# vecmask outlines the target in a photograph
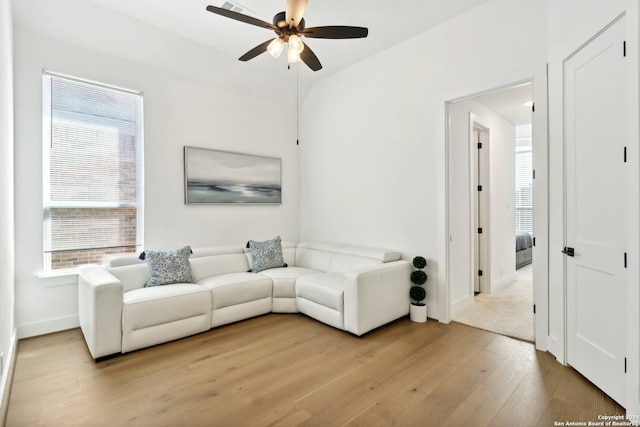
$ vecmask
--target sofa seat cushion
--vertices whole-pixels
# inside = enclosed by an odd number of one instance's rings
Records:
[[[261,271],[260,274],[270,277],[273,282],[273,298],[282,298],[284,297],[295,298],[296,294],[295,287],[297,278],[304,275],[315,274],[321,273],[319,271],[307,268],[299,267],[289,267],[285,268],[277,268]]]
[[[317,274],[303,275],[297,279],[296,288],[296,294],[297,298],[302,298],[331,309],[342,313],[344,304],[344,289],[345,275],[338,273],[321,273]]]
[[[232,273],[209,277],[196,282],[209,289],[212,295],[212,308],[217,309],[272,297],[272,282],[271,278],[255,273],[244,272],[242,273]]]
[[[194,284],[171,284],[162,286],[135,289],[124,293],[123,298],[122,326],[125,333],[144,328],[176,321],[209,313],[211,309],[211,296],[207,288]]]

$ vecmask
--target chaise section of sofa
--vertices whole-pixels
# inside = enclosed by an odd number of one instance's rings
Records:
[[[296,282],[297,304],[299,312],[336,328],[345,330],[359,336],[407,314],[409,309],[408,292],[411,269],[407,261],[400,260],[401,256],[399,252],[380,249],[341,245],[332,243],[307,242],[298,245],[296,257],[296,265],[306,265],[324,272],[301,276]]]
[[[88,348],[94,359],[132,351],[199,333],[215,327],[272,312],[285,313],[301,313],[334,327],[359,336],[409,313],[410,262],[400,259],[400,253],[393,251],[323,242],[281,243],[285,266],[253,272],[252,251],[242,246],[218,246],[193,249],[189,260],[193,283],[174,283],[160,286],[144,287],[150,276],[147,263],[130,254],[106,257],[102,265],[83,268],[79,276],[79,313],[80,323]]]

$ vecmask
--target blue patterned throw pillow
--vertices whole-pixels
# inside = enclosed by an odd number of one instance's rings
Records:
[[[251,250],[253,262],[253,272],[257,272],[271,268],[284,267],[284,262],[282,248],[281,239],[278,235],[276,238],[263,242],[258,242],[251,240],[247,243]]]
[[[147,262],[150,274],[150,278],[144,287],[157,286],[178,283],[193,283],[193,278],[189,258],[192,252],[190,246],[186,246],[178,249],[163,251],[145,251],[145,258]]]

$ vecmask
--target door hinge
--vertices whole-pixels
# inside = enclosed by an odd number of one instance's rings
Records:
[[[533,313],[536,314],[536,306],[534,303],[533,308]]]
[[[533,237],[532,242],[532,243],[535,248],[536,244],[536,239],[537,238]]]
[[[477,148],[480,149],[482,149],[482,143],[480,142],[477,143]]]
[[[535,112],[535,102],[532,103],[531,111],[534,112]]]
[[[623,154],[624,160],[625,164],[627,161],[627,148],[625,145]]]
[[[478,270],[478,276],[483,276],[483,271],[482,270]]]
[[[627,373],[627,359],[625,356],[624,361],[624,373]]]
[[[626,41],[623,41],[623,57],[626,57]]]
[[[479,192],[483,191],[483,189],[482,185],[478,185],[477,189]]]
[[[624,268],[627,268],[627,254],[625,251],[624,256]]]
[[[483,229],[482,228],[478,228],[478,234],[482,234],[483,233]]]
[[[532,171],[532,178],[535,179],[536,179],[536,175],[535,170],[534,168]]]

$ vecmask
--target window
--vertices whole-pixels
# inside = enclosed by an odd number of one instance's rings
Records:
[[[526,125],[518,126],[516,130],[516,152],[515,156],[516,172],[516,189],[515,200],[516,216],[515,220],[516,224],[516,231],[522,231],[533,232],[533,182],[532,159],[531,136],[531,125]]]
[[[73,268],[83,264],[100,261],[103,255],[111,253],[136,252],[141,248],[143,225],[142,160],[143,138],[141,93],[60,75],[45,71],[43,75],[43,141],[44,256],[46,271]]]

